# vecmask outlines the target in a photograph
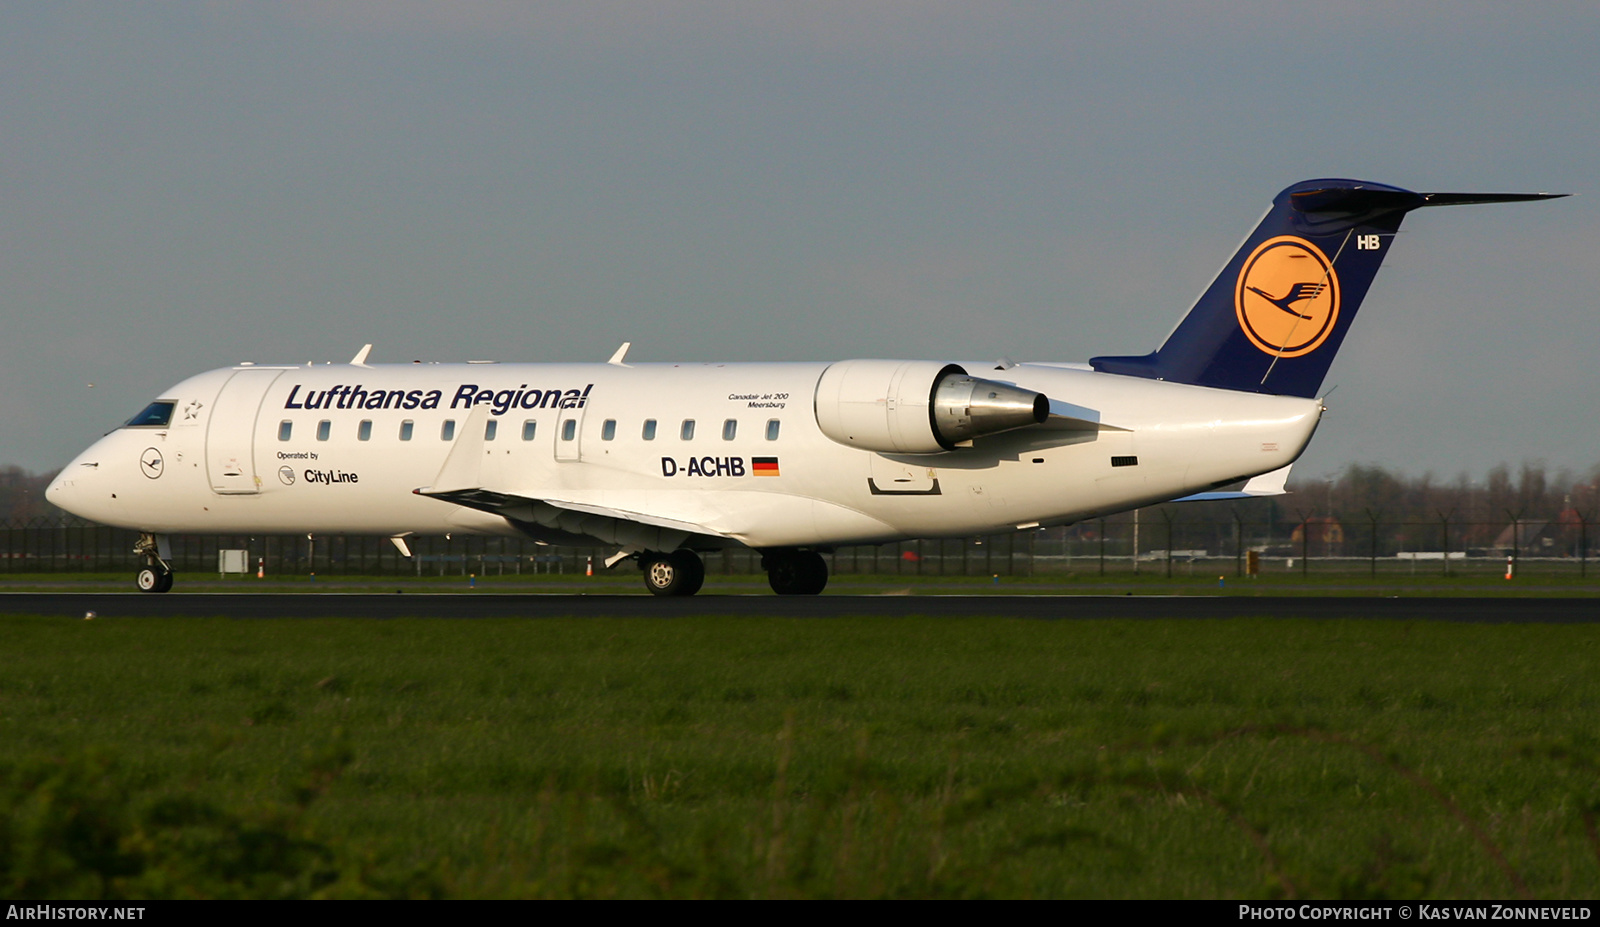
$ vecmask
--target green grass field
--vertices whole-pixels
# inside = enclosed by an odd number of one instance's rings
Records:
[[[1268,620],[1242,603],[1238,620],[1139,622],[891,619],[485,620],[93,620],[0,616],[0,857],[8,896],[572,896],[1593,897],[1600,893],[1597,626],[1488,625]]]

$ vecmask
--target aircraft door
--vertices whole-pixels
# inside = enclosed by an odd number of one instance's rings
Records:
[[[584,408],[578,407],[560,409],[557,416],[554,440],[554,456],[557,461],[577,462],[580,458],[583,435],[583,426]]]
[[[255,465],[254,442],[259,411],[269,386],[285,371],[281,369],[246,368],[237,370],[224,385],[216,400],[208,422],[206,438],[206,465],[212,488],[217,494],[254,494],[259,492],[261,483]]]

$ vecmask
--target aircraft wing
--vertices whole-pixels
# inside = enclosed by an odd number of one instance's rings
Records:
[[[585,538],[630,549],[674,549],[694,535],[720,537],[729,535],[692,520],[633,510],[638,507],[609,505],[602,501],[561,498],[545,493],[530,493],[521,487],[498,486],[493,467],[484,465],[488,456],[485,429],[489,416],[487,408],[479,405],[471,412],[432,484],[413,490],[415,494],[504,517],[518,523],[525,532],[549,543],[583,543]]]
[[[542,521],[537,517],[539,506],[630,522],[684,533],[728,537],[732,535],[703,524],[625,508],[545,495],[532,497],[480,487],[449,490],[436,490],[426,487],[414,490],[416,494],[524,521]]]
[[[758,533],[767,545],[796,544],[781,532],[787,524],[803,531],[822,517],[860,536],[893,533],[888,526],[860,512],[805,496],[768,491],[730,490],[714,493],[643,488],[621,489],[583,489],[529,485],[521,474],[503,469],[489,450],[484,435],[489,413],[481,405],[470,414],[433,482],[413,493],[511,519],[523,532],[549,543],[600,543],[632,550],[672,550],[687,543],[727,540],[749,545]]]

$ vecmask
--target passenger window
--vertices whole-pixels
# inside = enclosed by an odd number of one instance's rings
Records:
[[[316,440],[321,441],[328,441],[331,431],[331,422],[328,420],[323,420],[318,423],[316,435]]]
[[[372,431],[372,420],[363,420],[359,423],[358,430],[358,440],[364,442],[370,440]]]
[[[410,420],[405,420],[400,424],[399,437],[399,441],[408,441],[412,440],[414,426],[414,422]]]
[[[168,426],[176,403],[171,401],[157,401],[150,404],[126,423],[127,426],[137,427],[142,426]]]
[[[729,419],[725,421],[722,431],[722,438],[726,441],[731,441],[735,439],[737,428],[737,421],[733,419]]]
[[[441,440],[448,441],[453,440],[455,428],[455,420],[445,420],[442,425],[441,430]]]
[[[774,441],[778,439],[780,430],[780,424],[779,420],[769,420],[766,425],[766,440],[770,441]]]
[[[692,440],[694,436],[695,426],[695,420],[691,419],[685,419],[681,425],[680,438],[685,441]]]
[[[285,442],[291,440],[292,430],[292,421],[285,420],[281,422],[278,431],[278,440]]]
[[[536,421],[528,420],[524,422],[522,430],[522,440],[527,441],[533,441],[536,431]]]
[[[568,419],[563,422],[562,437],[562,441],[571,441],[575,439],[577,422],[576,419]]]
[[[605,420],[602,427],[601,438],[604,441],[610,441],[614,439],[616,430],[616,420]]]
[[[656,438],[657,421],[653,419],[646,419],[643,425],[642,434],[643,440],[652,441]]]
[[[497,420],[491,419],[486,424],[484,438],[486,442],[495,440],[497,429]]]

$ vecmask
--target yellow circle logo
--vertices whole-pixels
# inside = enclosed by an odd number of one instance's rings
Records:
[[[1260,244],[1245,262],[1238,279],[1235,296],[1236,313],[1241,327],[1255,347],[1276,357],[1297,357],[1316,350],[1334,329],[1340,307],[1339,284],[1331,262],[1318,247],[1299,237],[1279,236]]]

